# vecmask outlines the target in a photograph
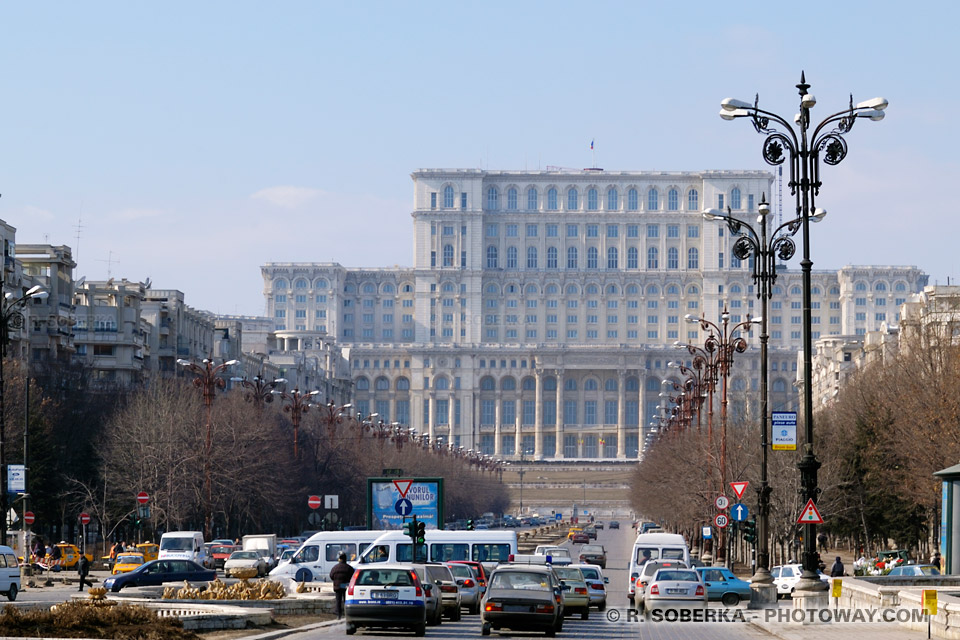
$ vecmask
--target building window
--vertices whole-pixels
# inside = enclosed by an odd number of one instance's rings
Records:
[[[568,247],[567,252],[567,269],[578,269],[578,252],[576,247]]]
[[[659,224],[647,224],[647,238],[659,238]]]
[[[609,247],[607,251],[607,269],[618,269],[618,251],[616,247]]]
[[[614,188],[610,188],[607,193],[607,199],[606,208],[609,210],[618,210],[618,191]]]
[[[443,249],[443,267],[452,267],[454,260],[454,250],[452,245],[445,245]]]
[[[516,211],[518,207],[518,203],[517,190],[514,188],[509,188],[507,194],[507,209],[510,211]]]
[[[630,247],[628,250],[628,256],[627,269],[638,269],[638,249],[635,247]]]
[[[723,210],[724,206],[724,195],[722,194],[718,194],[718,208]],[[721,229],[721,235],[722,233],[722,227]]]
[[[571,237],[578,237],[579,231],[579,226],[576,224],[566,224],[566,237],[570,238]]]
[[[488,223],[486,226],[486,237],[498,237],[499,233],[499,227],[498,223]]]
[[[596,247],[589,247],[587,255],[587,269],[598,269],[598,251]]]
[[[688,210],[695,211],[699,210],[699,195],[697,189],[691,189],[688,194]]]
[[[668,263],[667,268],[673,270],[679,269],[679,250],[675,247],[670,247],[668,250]]]
[[[598,209],[598,191],[594,188],[588,189],[588,197],[587,206],[588,210],[594,211]]]
[[[527,192],[527,210],[538,210],[538,196],[537,192],[535,188],[530,188]]]
[[[570,188],[567,193],[567,210],[578,210],[578,192],[576,188]]]
[[[538,225],[534,224],[526,224],[526,237],[538,237]]]
[[[547,197],[547,209],[555,212],[558,208],[558,196],[556,188],[552,188],[548,190]]]
[[[627,206],[628,210],[635,211],[639,209],[638,192],[636,189],[632,188],[628,191],[628,201]]]
[[[613,224],[607,224],[606,227],[606,236],[609,238],[615,238],[619,237],[619,225]]]
[[[487,208],[490,210],[497,210],[499,206],[498,200],[499,196],[498,189],[492,186],[488,188],[487,197]]]
[[[670,189],[668,193],[668,210],[674,211],[679,210],[679,192],[675,189]]]
[[[448,185],[444,189],[444,202],[443,204],[444,208],[454,208],[454,191],[453,187]]]
[[[647,253],[647,269],[658,269],[658,249],[655,247],[649,247]]]
[[[506,262],[505,269],[518,269],[518,251],[516,247],[510,247],[507,249]]]
[[[549,247],[547,250],[547,269],[558,269],[558,252],[556,247]]]
[[[732,209],[741,209],[741,193],[739,188],[736,187],[732,189],[731,194],[730,205]]]
[[[487,247],[487,265],[486,265],[488,269],[494,269],[498,268],[498,251],[496,246],[491,245]]]
[[[527,269],[538,269],[537,261],[538,263],[537,248],[532,246],[527,248]]]
[[[467,207],[467,193],[462,191],[461,196],[461,209],[465,210]]]
[[[658,193],[655,188],[651,188],[648,192],[648,198],[647,209],[651,211],[658,210]]]
[[[688,261],[687,269],[699,269],[699,253],[697,248],[692,247],[688,249]]]

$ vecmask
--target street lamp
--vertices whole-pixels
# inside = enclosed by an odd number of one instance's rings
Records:
[[[344,413],[354,405],[350,403],[338,406],[331,401],[324,405],[318,405],[318,411],[320,415],[320,422],[327,426],[329,438],[332,443],[336,427],[342,423],[344,418],[348,416]]]
[[[5,444],[5,412],[4,393],[5,385],[3,363],[10,338],[10,330],[19,330],[23,326],[25,320],[21,310],[29,299],[46,299],[50,293],[38,285],[31,288],[18,298],[12,294],[4,291],[5,284],[0,273],[0,291],[3,295],[0,305],[0,544],[7,544],[7,498]],[[26,378],[27,385],[29,385],[29,377]]]
[[[320,393],[318,389],[307,393],[301,393],[297,387],[291,393],[286,392],[272,391],[273,394],[280,395],[281,399],[287,403],[283,405],[283,411],[290,414],[291,420],[293,424],[294,432],[293,450],[295,459],[299,457],[298,448],[298,439],[300,421],[303,414],[307,412],[311,406],[310,400],[316,395]]]
[[[732,248],[733,254],[742,261],[754,257],[753,279],[757,287],[757,295],[761,302],[761,327],[760,331],[761,375],[760,387],[761,405],[761,480],[758,489],[757,530],[757,563],[756,572],[751,581],[755,593],[761,591],[766,592],[757,596],[754,606],[775,601],[776,591],[769,569],[769,520],[771,488],[768,483],[768,409],[769,403],[768,380],[768,305],[777,276],[777,259],[785,263],[795,255],[796,247],[792,237],[800,229],[800,220],[794,219],[782,224],[768,235],[768,217],[771,210],[763,195],[759,204],[759,215],[757,221],[759,232],[750,225],[734,217],[729,207],[726,214],[716,209],[708,209],[702,214],[705,219],[726,223],[732,235],[740,234]]]
[[[231,360],[214,366],[212,358],[203,359],[203,367],[184,359],[178,359],[176,362],[195,375],[193,382],[195,386],[201,390],[204,404],[206,409],[206,435],[204,453],[204,531],[205,539],[212,539],[212,499],[211,478],[212,424],[211,413],[213,400],[217,389],[224,389],[227,383],[219,374],[239,361]]]
[[[720,491],[724,492],[726,485],[726,443],[727,421],[728,385],[734,354],[745,352],[748,346],[746,340],[738,334],[742,330],[751,331],[753,324],[761,322],[762,318],[753,318],[748,315],[746,320],[730,324],[731,315],[725,307],[717,324],[703,316],[698,317],[688,314],[684,317],[688,322],[700,325],[701,330],[710,332],[704,342],[703,350],[707,355],[713,369],[713,375],[718,377],[721,382],[720,469]],[[723,528],[719,530],[718,549],[718,558],[726,562],[723,544]],[[695,351],[689,348],[692,354]]]
[[[725,120],[749,117],[757,132],[766,136],[761,150],[765,162],[773,166],[782,165],[789,157],[790,193],[795,196],[796,215],[802,229],[803,253],[801,264],[803,292],[803,415],[805,440],[802,457],[797,465],[800,472],[801,494],[805,502],[811,500],[815,502],[819,493],[817,473],[821,464],[814,454],[812,383],[812,292],[809,223],[818,216],[822,217],[825,211],[815,207],[815,199],[822,184],[820,177],[820,160],[833,167],[843,161],[847,154],[847,144],[843,136],[852,129],[857,119],[862,118],[878,121],[883,119],[889,101],[879,97],[854,104],[852,94],[847,109],[829,115],[817,125],[812,126],[810,111],[817,104],[802,71],[800,83],[796,85],[800,96],[800,110],[793,120],[799,126],[799,131],[786,119],[772,112],[760,109],[758,95],[753,104],[731,98],[722,100],[720,116]],[[803,538],[803,574],[795,590],[813,592],[825,590],[827,585],[819,579],[816,543],[816,524],[805,523]]]
[[[523,486],[525,470],[524,467],[525,459],[525,455],[533,453],[532,450],[521,448],[520,467],[518,470],[520,481],[519,508],[519,514],[522,518],[523,512]]]
[[[262,410],[265,403],[273,403],[273,393],[276,387],[287,382],[285,378],[275,378],[271,381],[267,381],[263,379],[262,371],[251,380],[245,378],[231,378],[231,381],[239,382],[245,390],[244,395],[245,401],[253,403],[258,410]]]

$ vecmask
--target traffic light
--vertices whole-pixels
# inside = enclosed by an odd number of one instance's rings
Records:
[[[415,518],[414,520],[408,521],[403,523],[403,531],[404,535],[408,537],[413,541],[415,541],[416,535],[416,527],[417,523]]]
[[[756,520],[754,517],[749,520],[742,522],[742,526],[744,534],[744,540],[749,543],[754,543],[757,541]]]
[[[421,521],[416,523],[416,544],[421,545],[425,544],[425,522]]]
[[[466,528],[469,532],[474,530],[474,522],[471,518],[470,520],[467,520]]]

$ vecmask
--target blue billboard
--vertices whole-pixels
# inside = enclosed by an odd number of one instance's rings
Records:
[[[368,478],[368,525],[371,530],[384,529],[401,529],[404,521],[413,517],[426,523],[426,528],[443,529],[443,478]]]

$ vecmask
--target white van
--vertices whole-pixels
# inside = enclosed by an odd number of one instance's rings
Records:
[[[689,568],[690,564],[689,548],[683,536],[677,534],[657,532],[658,533],[641,533],[636,538],[630,560],[628,584],[628,599],[633,604],[635,596],[635,583],[640,574],[641,566],[648,560],[675,560],[684,562]]]
[[[161,536],[158,559],[184,559],[191,560],[202,566],[206,566],[211,562],[207,559],[202,531],[179,531],[165,533]]]
[[[331,568],[337,564],[339,553],[345,553],[349,561],[355,561],[368,545],[385,533],[383,530],[369,531],[333,531],[316,533],[300,546],[290,560],[282,562],[268,574],[273,578],[288,578],[299,582],[328,581]]]
[[[15,551],[9,546],[0,545],[0,593],[5,593],[10,601],[15,601],[21,586],[19,562]]]
[[[426,530],[425,539],[430,561],[440,562],[460,560],[480,561],[489,572],[498,564],[508,562],[509,556],[517,553],[517,536],[515,531],[451,531],[435,530]],[[388,531],[375,540],[365,552],[361,554],[357,565],[383,562],[404,563],[413,561],[413,550],[410,538],[401,531]]]

